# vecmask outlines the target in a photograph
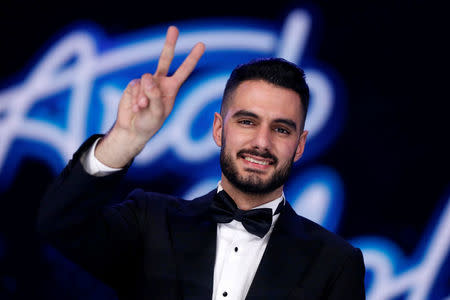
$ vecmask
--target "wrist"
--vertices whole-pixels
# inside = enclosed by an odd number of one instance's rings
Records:
[[[123,168],[136,156],[140,153],[145,146],[147,139],[141,137],[131,133],[128,131],[114,126],[98,143],[95,149],[94,155],[100,162],[109,167],[114,168]]]

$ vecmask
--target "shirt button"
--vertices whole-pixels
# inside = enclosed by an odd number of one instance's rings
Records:
[[[227,291],[223,292],[223,297],[225,297],[229,294],[226,292]]]
[[[238,247],[235,247],[234,250],[236,252],[238,252]]]

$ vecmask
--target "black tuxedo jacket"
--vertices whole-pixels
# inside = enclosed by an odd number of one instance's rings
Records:
[[[38,227],[41,234],[63,253],[115,289],[120,299],[212,299],[214,266],[216,249],[216,225],[209,217],[208,208],[216,190],[199,198],[189,201],[170,196],[136,190],[130,194],[124,202],[112,205],[108,203],[118,182],[126,170],[104,177],[95,177],[86,173],[78,159],[95,140],[95,136],[84,143],[48,191],[42,202],[39,214]],[[312,222],[296,214],[287,202],[276,224],[249,291],[246,299],[364,299],[364,265],[361,252],[340,238]]]

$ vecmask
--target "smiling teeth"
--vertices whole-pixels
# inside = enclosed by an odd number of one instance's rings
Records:
[[[267,165],[270,163],[263,161],[256,160],[254,159],[249,157],[245,157],[245,161],[246,160],[250,162],[262,165]]]

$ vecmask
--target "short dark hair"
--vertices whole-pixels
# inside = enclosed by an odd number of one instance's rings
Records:
[[[249,80],[262,80],[278,86],[293,90],[299,95],[302,106],[304,112],[303,121],[305,120],[309,104],[309,97],[310,97],[308,85],[306,84],[304,71],[296,65],[281,58],[264,58],[250,61],[249,63],[238,65],[232,72],[227,82],[224,92],[221,107],[221,114],[223,115],[227,109],[227,103],[230,97],[239,85],[243,82]]]

